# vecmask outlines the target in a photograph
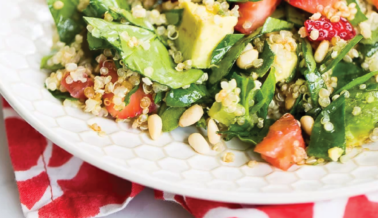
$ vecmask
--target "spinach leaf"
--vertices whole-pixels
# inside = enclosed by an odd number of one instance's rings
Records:
[[[263,84],[260,90],[257,92],[256,97],[256,104],[250,109],[249,113],[252,114],[257,112],[257,115],[262,118],[266,119],[268,112],[269,105],[270,103],[273,99],[275,91],[275,86],[276,82],[275,75],[275,68],[272,68],[272,69],[267,78]]]
[[[138,90],[139,86],[137,85],[138,86],[134,86],[126,95],[124,99],[125,105],[126,106],[130,103],[130,99],[133,94]]]
[[[204,117],[201,117],[201,118],[196,124],[197,127],[207,129],[206,120]]]
[[[79,0],[60,0],[64,5],[63,9],[56,10],[53,6],[57,0],[47,0],[48,7],[52,15],[57,28],[58,34],[61,41],[67,44],[71,43],[74,39],[76,35],[80,33],[85,27],[80,12],[76,9],[78,4],[79,4]]]
[[[89,3],[89,4],[85,10],[83,12],[86,16],[102,18],[106,11],[110,11],[108,10],[112,7],[121,9],[130,10],[130,6],[128,5],[127,1],[123,0],[90,0]]]
[[[297,27],[299,28],[304,26],[305,21],[310,17],[309,14],[292,6],[288,4],[285,4],[285,12],[287,20],[287,21],[292,23]]]
[[[155,34],[142,28],[124,24],[118,24],[106,21],[102,19],[84,17],[85,20],[94,27],[91,33],[94,37],[104,39],[116,49],[118,50],[121,55],[124,62],[128,68],[145,76],[161,84],[166,85],[174,89],[189,85],[197,81],[203,74],[203,70],[191,69],[183,72],[179,72],[174,69],[175,65],[168,52],[167,48],[157,39]],[[135,36],[139,42],[147,42],[150,44],[150,48],[146,50],[141,46],[130,48],[127,41],[120,36],[123,32],[127,32],[130,37]]]
[[[88,45],[90,50],[96,50],[112,48],[112,45],[110,44],[105,40],[98,38],[93,37],[91,33],[88,32],[87,35],[87,39]]]
[[[114,20],[121,20],[122,18],[134,25],[148,30],[153,31],[156,29],[154,27],[147,19],[143,18],[135,18],[130,11],[127,11],[127,10],[114,7],[110,7],[110,13],[112,16]]]
[[[171,107],[184,107],[189,106],[208,94],[207,90],[205,85],[203,85],[191,84],[189,88],[185,89],[173,89],[168,92],[166,99],[166,104]]]
[[[364,21],[368,20],[368,19],[365,15],[361,10],[359,4],[357,0],[346,0],[348,5],[352,3],[355,3],[356,4],[357,14],[356,12],[355,17],[354,19],[349,21],[353,26],[357,26],[360,23]]]
[[[307,152],[309,156],[313,156],[317,158],[322,158],[326,160],[331,160],[328,154],[328,150],[334,147],[339,147],[345,151],[346,145],[345,122],[345,97],[341,95],[337,100],[333,102],[322,111],[315,121],[311,135],[310,142],[309,146],[307,148]],[[328,118],[335,128],[331,131],[326,131],[322,122],[323,117]]]
[[[359,50],[362,54],[362,55],[366,57],[370,57],[374,55],[378,50],[378,42],[377,42],[373,44],[360,44],[359,46]]]
[[[69,92],[62,92],[58,90],[52,91],[53,90],[48,90],[55,98],[63,100],[65,99],[74,100],[78,100],[77,98],[73,98],[70,94]]]
[[[306,79],[307,83],[310,93],[312,101],[312,104],[314,108],[319,107],[318,98],[319,100],[319,92],[321,88],[325,88],[325,83],[322,77],[318,71],[317,71],[315,59],[314,60],[312,49],[310,42],[306,39],[303,39],[301,45],[302,43],[302,54],[303,52],[306,67],[305,69],[301,69],[302,73]]]
[[[366,74],[366,75],[359,77],[350,82],[333,93],[333,96],[343,91],[344,90],[348,90],[358,85],[362,84],[366,82],[373,76],[377,75],[378,73],[378,71],[374,71],[376,72],[371,72]]]
[[[362,35],[358,35],[348,42],[348,43],[339,53],[335,59],[332,58],[331,55],[327,55],[327,56],[320,66],[320,72],[323,73],[324,73],[333,68],[337,65],[352,48],[364,37]]]
[[[154,100],[154,103],[157,104],[161,102],[163,100],[165,92],[160,92],[156,93]]]
[[[293,28],[293,24],[286,21],[274,18],[269,17],[261,28],[257,29],[253,33],[249,35],[244,37],[235,43],[228,52],[224,55],[223,59],[219,62],[217,66],[211,68],[212,72],[209,78],[209,83],[214,84],[218,82],[225,76],[229,73],[236,60],[240,55],[245,48],[248,43],[254,39],[264,34],[281,30],[289,30]]]
[[[162,102],[162,103],[159,108],[158,110],[158,114],[161,118],[162,115],[168,107],[165,103],[166,102]]]
[[[264,46],[264,47],[260,58],[263,59],[263,64],[261,67],[257,68],[252,68],[251,72],[254,72],[258,74],[260,76],[258,77],[263,77],[269,70],[272,66],[274,62],[276,56],[272,50],[271,49],[269,44],[266,39]]]
[[[244,34],[229,34],[225,36],[225,37],[217,46],[212,53],[211,58],[211,64],[217,64],[224,56],[236,42],[243,38]]]
[[[180,25],[182,18],[183,10],[185,9],[173,9],[171,10],[166,11],[162,12],[166,15],[166,17],[168,24],[178,26]]]
[[[293,107],[292,108],[289,113],[292,114],[298,121],[305,113],[304,114],[303,101],[303,94],[300,94],[298,98],[296,100]]]
[[[40,69],[44,69],[54,71],[64,68],[65,67],[60,64],[55,65],[57,64],[55,64],[50,66],[48,63],[49,60],[54,56],[56,52],[52,52],[52,53],[43,57],[40,64]]]
[[[340,61],[332,71],[332,77],[337,77],[337,87],[334,89],[337,90],[344,86],[353,80],[357,78],[366,74],[366,72],[359,66],[354,63],[349,63],[342,61]]]
[[[178,127],[179,125],[179,120],[182,114],[185,112],[186,108],[182,107],[169,107],[165,109],[160,116],[162,120],[163,124],[162,122],[163,127],[162,128],[163,132],[168,132],[172,131]]]

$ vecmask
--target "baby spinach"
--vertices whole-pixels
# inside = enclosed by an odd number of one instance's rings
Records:
[[[191,84],[189,88],[183,89],[173,89],[168,92],[166,98],[166,104],[171,107],[184,107],[189,106],[208,94],[207,90],[205,85]]]
[[[378,50],[378,42],[377,42],[373,44],[360,44],[359,46],[359,50],[364,57],[370,57],[374,55]]]
[[[257,113],[258,116],[264,119],[266,119],[268,112],[269,105],[270,103],[273,99],[275,91],[275,86],[276,82],[275,75],[275,68],[272,68],[272,69],[267,78],[263,84],[260,90],[259,89],[256,95],[256,101],[255,99],[256,104],[251,108],[249,112],[250,114]]]
[[[337,77],[337,87],[334,89],[337,90],[349,83],[351,81],[357,78],[366,74],[366,73],[361,67],[354,63],[348,63],[344,61],[340,61],[335,67],[332,71],[332,77]]]
[[[61,41],[67,44],[71,43],[74,39],[76,35],[80,33],[85,27],[80,13],[77,9],[78,3],[79,5],[79,0],[60,0],[64,5],[64,7],[58,10],[54,8],[54,4],[57,0],[47,0],[47,4],[55,22],[59,37]]]
[[[168,24],[172,25],[179,26],[181,22],[183,11],[185,9],[173,9],[171,10],[166,11],[162,12],[166,15],[166,17]]]
[[[105,40],[99,38],[93,37],[91,33],[88,32],[87,35],[87,39],[88,45],[90,50],[96,50],[112,48],[111,44],[110,44]]]
[[[336,58],[332,58],[331,55],[327,55],[327,56],[320,66],[320,72],[323,73],[327,72],[329,70],[334,68],[345,56],[356,44],[364,37],[362,35],[358,35],[353,38],[353,39],[349,41],[347,45],[340,51],[339,52]]]
[[[110,7],[110,13],[112,16],[114,20],[121,20],[122,18],[134,25],[151,31],[154,31],[155,28],[154,27],[147,19],[143,18],[135,18],[130,11],[127,11],[127,10],[114,7]]]
[[[356,4],[357,13],[355,14],[355,18],[353,20],[349,20],[349,21],[353,26],[357,26],[358,24],[367,20],[369,19],[365,16],[365,15],[361,10],[361,9],[357,0],[346,0],[348,5],[352,3]]]
[[[162,120],[162,128],[163,132],[168,132],[172,131],[178,127],[179,125],[179,119],[186,109],[185,107],[167,107],[161,114],[160,116]]]
[[[260,58],[263,59],[263,64],[261,67],[257,68],[252,68],[252,70],[248,70],[256,73],[260,76],[258,77],[263,77],[269,70],[272,66],[274,62],[274,60],[276,56],[273,51],[272,51],[268,42],[266,41],[265,41],[263,50],[261,54]]]
[[[156,93],[156,94],[154,98],[154,103],[157,104],[161,102],[163,100],[165,92],[160,92]]]
[[[345,97],[341,96],[322,111],[320,115],[316,118],[311,135],[309,147],[308,145],[307,149],[307,153],[309,156],[313,156],[317,158],[322,158],[326,160],[331,160],[328,154],[328,150],[334,147],[339,147],[345,151],[346,145],[345,120]],[[334,128],[332,131],[326,131],[322,122],[323,118],[329,119],[331,124],[333,124]]]
[[[293,24],[286,21],[270,17],[265,21],[263,26],[255,31],[251,34],[242,38],[233,45],[230,50],[226,53],[221,61],[215,66],[211,68],[212,72],[209,78],[209,83],[214,84],[218,82],[229,73],[236,60],[240,55],[245,48],[247,44],[256,38],[261,36],[263,34],[283,30],[289,30],[293,28]]]
[[[104,39],[116,49],[118,50],[121,55],[124,62],[128,68],[145,76],[152,80],[175,89],[188,85],[195,82],[203,75],[203,71],[196,69],[191,69],[183,72],[175,71],[175,65],[168,52],[167,48],[157,39],[155,34],[148,30],[130,25],[108,22],[102,19],[84,17],[85,20],[94,27],[91,33],[94,37]],[[139,43],[148,43],[150,47],[147,51],[141,46],[130,47],[127,41],[120,36],[123,32],[127,32],[130,37],[136,37]],[[144,71],[149,68],[151,70]]]
[[[61,64],[48,65],[48,61],[54,56],[56,52],[52,52],[52,53],[43,57],[40,64],[40,69],[44,69],[54,71],[64,68]]]
[[[333,95],[334,95],[338,94],[344,90],[348,90],[356,86],[364,83],[368,81],[372,77],[378,74],[378,71],[374,71],[376,72],[371,72],[366,74],[363,76],[357,78],[350,82],[333,93]]]
[[[310,42],[306,39],[304,39],[301,44],[303,56],[304,56],[305,66],[307,66],[303,69],[301,69],[302,74],[303,74],[306,79],[312,101],[312,104],[314,108],[319,107],[318,98],[319,100],[319,92],[321,88],[325,88],[325,84],[323,79],[319,72],[317,71],[315,59],[314,60],[312,49]]]
[[[236,42],[243,38],[244,34],[229,34],[225,36],[225,37],[217,46],[212,53],[211,58],[211,64],[217,64],[224,56]]]
[[[77,98],[73,98],[70,94],[69,92],[62,92],[58,90],[52,91],[53,90],[48,90],[55,98],[63,100],[65,99],[74,100],[78,100]]]
[[[87,16],[94,17],[102,18],[106,11],[109,11],[110,7],[122,9],[129,10],[130,10],[130,6],[128,5],[127,1],[123,0],[92,0],[88,1],[90,2],[86,9],[82,12]]]

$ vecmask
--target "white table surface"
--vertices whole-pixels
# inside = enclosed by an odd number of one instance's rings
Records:
[[[22,218],[23,216],[19,200],[18,192],[8,152],[2,112],[2,102],[0,98],[0,205],[1,217]],[[194,217],[176,203],[163,201],[154,199],[154,192],[150,189],[146,189],[134,199],[131,202],[125,209],[109,216],[107,218],[156,218],[190,218]]]

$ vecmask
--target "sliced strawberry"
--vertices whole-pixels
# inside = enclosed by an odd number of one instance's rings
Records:
[[[123,110],[119,111],[115,109],[114,108],[114,104],[112,103],[108,106],[106,106],[107,109],[111,116],[115,118],[124,119],[132,118],[142,114],[143,110],[140,105],[141,99],[146,96],[150,98],[151,102],[151,104],[149,108],[149,112],[153,112],[156,110],[156,106],[153,102],[153,99],[151,94],[145,94],[141,85],[138,90],[133,94],[132,94],[130,98],[130,102]],[[105,99],[106,98],[112,101],[114,94],[104,94],[103,98]]]
[[[286,0],[287,2],[293,6],[301,9],[311,13],[315,13],[318,12],[317,7],[320,5],[322,5],[324,9],[324,7],[333,5],[336,2],[340,0]]]
[[[84,93],[84,89],[87,87],[93,86],[94,84],[92,78],[87,77],[87,81],[83,83],[84,82],[79,81],[70,83],[72,84],[67,84],[66,79],[68,75],[69,77],[69,72],[68,72],[64,74],[62,79],[61,84],[70,94],[72,97],[80,99],[86,99],[86,97]]]
[[[308,37],[310,41],[320,41],[327,40],[331,41],[334,36],[338,36],[342,39],[347,40],[353,39],[356,34],[356,32],[351,23],[345,18],[341,17],[339,22],[332,22],[328,19],[324,17],[319,18],[321,19],[315,20],[309,20],[305,21],[305,28],[307,32],[307,35],[310,35],[311,31],[315,30],[319,31],[319,37],[315,40],[311,39],[311,37]]]
[[[237,25],[235,27],[236,30],[240,32],[245,34],[249,34],[251,33],[259,27],[263,25],[266,19],[273,13],[280,2],[282,0],[261,0],[263,1],[253,2],[238,3],[239,7],[239,11],[240,17],[239,17]]]
[[[255,152],[260,153],[265,160],[269,163],[278,168],[285,170],[289,169],[292,165],[302,160],[306,157],[305,149],[305,143],[302,136],[301,128],[297,120],[290,114],[285,114],[270,127],[268,135],[255,147]]]

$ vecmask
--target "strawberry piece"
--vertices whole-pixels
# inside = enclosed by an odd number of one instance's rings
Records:
[[[133,94],[132,94],[130,98],[130,102],[123,110],[119,111],[115,109],[114,110],[114,105],[112,102],[110,105],[106,106],[106,108],[112,117],[122,119],[126,119],[135,117],[143,113],[143,109],[140,105],[141,99],[146,96],[150,98],[151,102],[151,104],[149,107],[149,113],[154,112],[157,108],[153,101],[152,95],[150,94],[145,94],[143,90],[142,85],[140,85],[139,89]],[[111,94],[104,94],[103,99],[107,98],[108,99],[112,101],[114,94],[110,93]]]
[[[271,126],[267,135],[260,143],[256,146],[254,151],[261,154],[262,158],[274,166],[283,170],[287,170],[294,164],[303,160],[307,156],[304,149],[305,147],[305,143],[302,134],[301,128],[297,120],[290,114],[285,114]]]
[[[239,7],[239,11],[240,17],[238,18],[238,22],[236,26],[235,27],[236,30],[244,34],[249,34],[251,33],[259,27],[263,25],[266,20],[275,10],[278,5],[281,1],[282,0],[262,0],[264,1],[252,2],[238,3]],[[247,21],[250,25],[244,25]]]
[[[341,17],[339,22],[332,22],[328,19],[324,17],[319,18],[321,19],[315,20],[309,20],[305,21],[305,28],[309,36],[313,30],[318,30],[319,32],[319,37],[315,40],[314,40],[309,37],[308,36],[309,40],[314,41],[332,40],[333,37],[338,36],[342,39],[347,40],[352,39],[356,35],[356,31],[355,30],[349,21],[345,18]]]
[[[69,75],[69,72],[68,72],[64,74],[61,83],[61,85],[69,92],[72,97],[80,99],[86,99],[86,97],[84,93],[84,89],[87,87],[93,86],[94,84],[92,78],[87,77],[87,81],[83,83],[82,81],[73,82],[70,84],[69,85],[66,81],[66,79]]]

